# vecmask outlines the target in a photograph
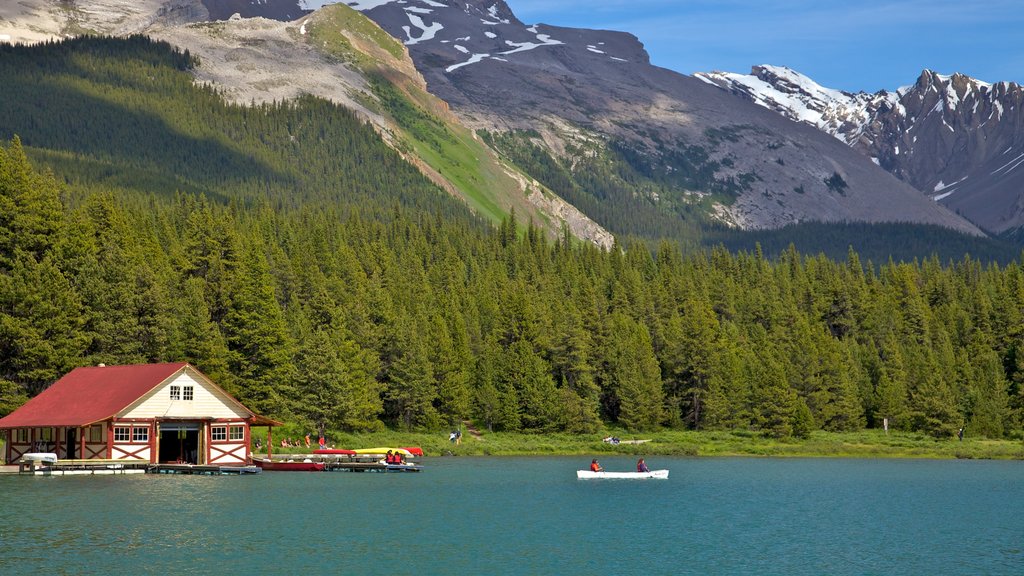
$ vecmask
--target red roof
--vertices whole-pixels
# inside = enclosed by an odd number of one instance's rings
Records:
[[[73,370],[17,410],[0,420],[0,429],[31,427],[81,427],[113,417],[172,376],[190,365],[183,362],[173,363],[115,366],[80,367]]]

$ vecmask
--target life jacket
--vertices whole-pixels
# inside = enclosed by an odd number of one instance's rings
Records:
[[[600,471],[600,467],[598,463],[594,462],[591,465],[591,471],[596,472]]]

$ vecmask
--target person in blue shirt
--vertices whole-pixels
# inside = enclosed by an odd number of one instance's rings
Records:
[[[640,458],[637,463],[637,472],[649,472],[649,470],[643,458]]]

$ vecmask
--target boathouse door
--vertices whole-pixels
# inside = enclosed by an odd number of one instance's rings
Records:
[[[77,459],[80,457],[77,453],[78,449],[77,434],[77,428],[66,428],[66,441],[65,445],[66,457],[68,459]]]
[[[159,463],[179,463],[200,464],[199,441],[201,427],[199,423],[159,423]]]

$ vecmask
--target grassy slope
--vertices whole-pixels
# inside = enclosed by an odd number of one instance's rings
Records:
[[[601,434],[583,436],[566,434],[485,433],[477,439],[464,431],[462,445],[456,446],[449,442],[447,433],[404,433],[391,431],[371,434],[329,434],[330,443],[342,448],[389,446],[421,446],[428,457],[449,454],[470,456],[495,455],[502,456],[525,455],[637,455],[803,457],[1024,459],[1024,445],[1019,441],[975,439],[967,438],[961,443],[954,439],[936,440],[923,435],[898,432],[867,431],[852,433],[836,433],[816,432],[808,439],[783,441],[765,438],[754,433],[669,431],[634,435],[611,431],[603,435],[618,435],[622,440],[651,439],[646,443],[637,445],[621,444],[616,446],[603,442]],[[300,437],[303,433],[286,428],[273,432],[277,441],[284,437]],[[265,438],[265,428],[254,432],[253,437]],[[299,453],[307,451],[303,448],[282,450]],[[274,453],[283,451],[275,447]]]
[[[335,4],[318,11],[317,16],[307,27],[309,40],[317,49],[355,65],[369,78],[379,102],[366,104],[389,118],[400,129],[398,147],[404,152],[411,153],[425,164],[427,174],[448,183],[475,211],[494,222],[499,222],[513,207],[518,214],[533,217],[536,223],[557,232],[559,227],[528,202],[518,183],[508,175],[492,151],[449,114],[443,102],[427,92],[409,75],[415,72],[401,44],[360,13],[342,4]]]

